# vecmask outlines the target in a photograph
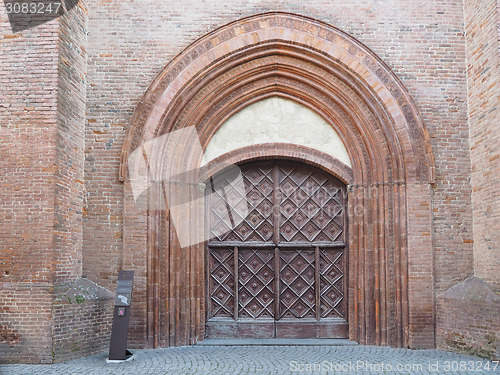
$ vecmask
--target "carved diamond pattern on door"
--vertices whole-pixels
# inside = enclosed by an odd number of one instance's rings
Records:
[[[216,181],[210,181],[209,188],[210,194],[208,198],[211,209],[210,212],[211,220],[210,237],[216,241],[223,241],[227,237],[235,223],[243,223],[246,216],[247,202],[246,193],[242,194],[238,188],[235,188],[234,173],[232,170],[217,177]]]
[[[280,191],[282,198],[280,205],[281,219],[280,236],[282,240],[290,242],[337,241],[343,233],[343,216],[342,189],[330,183],[327,177],[309,172],[303,168],[299,168],[293,166],[280,166]]]
[[[238,281],[239,311],[239,317],[244,318],[274,318],[274,277],[275,273],[274,268],[274,250],[267,250],[241,249],[239,252],[239,267],[238,271],[239,277]]]
[[[236,206],[236,215],[229,220],[224,215],[230,207],[230,200],[241,201],[229,182],[222,190],[207,199],[211,233],[214,237],[208,242],[208,257],[210,261],[207,271],[209,306],[206,334],[210,337],[272,337],[347,337],[346,273],[347,265],[346,240],[345,187],[340,181],[320,170],[296,162],[274,161],[259,161],[241,166],[248,209],[245,218],[241,213],[246,211]],[[230,221],[237,223],[232,230]]]
[[[211,311],[211,317],[234,317],[234,258],[233,249],[227,249],[213,249],[210,253],[210,271]]]
[[[243,166],[242,172],[246,195],[246,199],[240,201],[245,202],[248,213],[245,218],[241,213],[246,211],[236,206],[236,210],[231,206],[231,212],[236,211],[236,215],[233,219],[234,223],[239,223],[231,230],[231,223],[223,216],[228,210],[227,202],[231,200],[228,197],[232,194],[239,195],[239,192],[228,182],[224,189],[224,194],[217,192],[211,196],[211,235],[215,241],[269,241],[273,235],[272,213],[273,201],[272,195],[273,191],[272,166],[256,168],[250,168]],[[236,196],[233,201],[238,201]]]
[[[280,318],[316,318],[315,276],[315,254],[314,250],[297,250],[285,250],[280,252]]]
[[[334,317],[345,317],[346,310],[345,308],[346,302],[344,296],[344,276],[343,251],[340,249],[320,249],[320,306],[321,318]]]

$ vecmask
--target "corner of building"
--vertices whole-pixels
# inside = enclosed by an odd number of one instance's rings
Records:
[[[452,287],[437,296],[437,320],[436,331],[438,348],[466,353],[492,359],[500,359],[500,259],[498,255],[500,251],[500,205],[498,201],[500,190],[500,109],[498,105],[500,97],[500,4],[497,0],[472,0],[464,2],[465,37],[466,44],[469,135],[472,195],[474,276]]]

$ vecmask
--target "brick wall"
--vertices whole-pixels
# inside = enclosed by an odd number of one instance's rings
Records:
[[[56,288],[53,308],[52,347],[54,362],[60,362],[105,351],[109,348],[109,343],[114,304],[114,294],[87,279],[79,279],[73,282],[63,283]]]
[[[500,25],[499,2],[495,0],[465,1],[464,12],[466,44],[469,122],[473,221],[473,236],[474,273],[475,277],[453,287],[437,297],[437,344],[440,348],[464,352],[490,358],[500,358],[500,327],[498,323],[500,314],[500,260],[499,256],[500,226],[500,111],[498,107],[500,100],[500,48],[499,37]]]
[[[53,296],[46,284],[25,282],[21,283],[10,283],[2,282],[0,290],[0,363],[52,363],[51,323],[52,317],[52,304]]]
[[[56,267],[54,271],[56,280],[75,279],[81,275],[82,261],[82,240],[83,232],[82,213],[83,209],[84,173],[85,113],[87,53],[87,16],[86,1],[79,1],[77,6],[72,10],[59,18],[60,28],[58,44],[59,48],[58,71],[57,112],[57,131],[55,140],[56,154],[54,218],[54,246]]]
[[[53,181],[56,161],[53,141],[56,132],[57,116],[56,112],[58,73],[57,67],[59,23],[55,20],[32,29],[12,34],[4,7],[0,7],[1,26],[0,33],[0,99],[0,151],[2,159],[0,177],[0,230],[2,262],[0,262],[2,282],[17,283],[50,281],[52,262],[52,235],[54,212],[54,200]]]
[[[57,68],[59,24],[57,19],[34,28],[13,34],[3,4],[0,9],[0,158],[0,299],[0,354],[2,361],[19,361],[47,363],[51,361],[50,335],[51,295],[49,288],[52,276],[53,263],[54,179],[56,160],[54,141],[57,125],[57,94],[58,72]]]
[[[427,253],[426,249],[432,246],[430,233],[428,233],[429,223],[432,219],[432,211],[427,200],[420,198],[415,202],[416,198],[412,198],[413,203],[409,208],[409,217],[413,218],[408,222],[408,258],[409,266],[408,273],[410,294],[409,303],[409,314],[411,321],[415,323],[409,326],[410,341],[409,346],[412,348],[430,348],[434,347],[434,320],[435,314],[433,297],[435,291],[433,283],[433,278],[435,270],[432,259],[426,258]],[[427,184],[412,184],[406,188],[408,196],[413,197],[422,197],[430,194],[431,187]]]
[[[470,143],[472,170],[471,180],[473,189],[472,198],[474,214],[474,265],[475,275],[487,281],[494,291],[500,294],[500,203],[500,110],[499,106],[500,98],[500,53],[499,32],[500,18],[498,1],[494,0],[465,1],[465,18],[467,49],[467,60],[470,136]]]
[[[79,323],[91,327],[99,321],[104,322],[103,333],[110,330],[105,324],[107,317],[102,301],[66,307],[59,302],[54,303],[54,288],[69,280],[78,280],[81,275],[82,243],[83,179],[86,59],[86,31],[87,13],[85,1],[80,1],[79,6],[60,18],[13,34],[4,7],[0,5],[0,138],[0,170],[0,355],[3,362],[51,363],[59,358],[57,352],[61,350],[60,358],[69,358],[57,344],[65,339],[56,332],[62,327],[70,328]],[[71,351],[72,356],[88,353],[90,348],[103,350],[102,335],[89,331],[87,347]]]
[[[113,1],[89,1],[89,41],[85,183],[87,191],[87,207],[84,229],[84,275],[107,286],[111,285],[123,260],[122,248],[123,190],[117,178],[121,147],[126,128],[135,107],[154,78],[173,57],[201,36],[222,25],[242,17],[273,10],[299,13],[327,22],[358,38],[382,58],[402,80],[409,90],[422,114],[431,138],[436,160],[437,179],[433,192],[435,267],[436,290],[440,293],[472,274],[472,222],[469,175],[470,165],[468,153],[468,135],[466,99],[465,48],[463,32],[463,6],[461,2],[437,1],[380,1],[366,0],[344,1],[310,1],[304,2],[263,0],[255,2],[218,1],[214,2],[197,1],[170,3],[153,1],[125,2]],[[145,280],[146,247],[137,246],[133,261],[126,263],[135,267],[137,280]],[[138,292],[145,293],[145,284],[136,283]],[[138,333],[136,345],[145,343]],[[136,322],[147,319],[142,315]],[[143,327],[137,327],[137,332],[142,332]]]
[[[43,345],[51,331],[51,298],[47,291],[52,283],[79,278],[80,273],[106,287],[113,285],[120,267],[125,263],[136,270],[137,307],[144,315],[135,315],[132,329],[134,346],[144,345],[145,291],[146,248],[139,246],[130,254],[122,254],[123,186],[118,179],[121,146],[131,115],[146,89],[165,64],[199,37],[224,24],[248,15],[275,10],[298,13],[324,21],[342,29],[364,43],[382,58],[401,79],[417,104],[429,132],[436,161],[436,184],[433,188],[433,232],[435,291],[441,293],[474,273],[483,278],[498,292],[498,260],[493,256],[498,250],[498,211],[493,200],[498,191],[499,162],[498,155],[498,110],[493,110],[498,86],[498,34],[494,0],[466,2],[468,84],[475,234],[473,245],[470,173],[469,140],[463,3],[438,0],[416,0],[284,1],[262,0],[249,2],[217,1],[160,2],[156,1],[126,2],[115,0],[90,0],[87,29],[85,1],[68,16],[16,34],[10,31],[4,7],[0,6],[0,138],[0,187],[0,266],[2,298],[1,344],[7,360],[51,362],[50,346]],[[34,307],[42,314],[39,321],[29,320]],[[38,350],[26,350],[30,344]],[[89,33],[86,48],[84,35]],[[497,44],[487,42],[496,38]]]
[[[498,318],[500,310],[500,297],[493,293],[485,282],[478,278],[472,277],[448,290],[437,297],[437,320],[436,324],[437,342],[437,347],[446,350],[450,350],[492,359],[500,359],[500,322]]]
[[[60,23],[58,68],[59,72],[58,91],[58,117],[56,143],[57,172],[55,178],[55,203],[54,246],[55,254],[53,319],[51,336],[52,344],[53,362],[64,361],[106,350],[109,344],[113,303],[113,294],[88,280],[80,278],[82,266],[84,179],[84,154],[85,138],[87,59],[87,24],[88,12],[86,2],[80,0],[76,8],[59,19]]]

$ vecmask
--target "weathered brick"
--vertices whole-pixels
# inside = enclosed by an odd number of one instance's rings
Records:
[[[145,323],[151,316],[147,299],[148,262],[144,215],[131,205],[130,193],[119,180],[121,150],[130,119],[148,86],[173,58],[199,38],[228,23],[244,17],[268,11],[290,12],[318,19],[345,31],[374,51],[404,83],[419,110],[430,137],[435,160],[436,182],[430,189],[432,208],[425,202],[410,209],[410,280],[423,279],[421,288],[410,284],[412,296],[409,313],[415,326],[410,327],[413,347],[434,347],[434,327],[428,316],[438,318],[437,343],[444,347],[445,337],[457,329],[445,320],[463,313],[450,299],[439,301],[435,313],[428,293],[438,295],[473,275],[484,279],[495,293],[500,293],[500,233],[499,179],[500,173],[499,89],[500,7],[497,0],[447,1],[423,0],[281,1],[237,2],[226,0],[211,2],[192,0],[183,2],[84,0],[66,16],[13,35],[4,8],[0,5],[0,154],[2,159],[0,177],[0,329],[2,358],[8,361],[50,362],[92,352],[81,349],[67,352],[80,328],[77,323],[100,330],[93,342],[90,336],[83,340],[96,350],[104,348],[109,315],[105,302],[96,301],[78,305],[61,303],[52,288],[86,277],[107,288],[113,288],[119,270],[125,265],[136,269],[135,303],[130,336],[133,346],[149,346]],[[485,335],[484,330],[474,331],[472,325],[480,318],[470,302],[464,305],[469,313],[457,320],[469,336]],[[224,35],[210,43],[223,44],[232,36]],[[241,31],[260,28],[258,24],[247,23]],[[433,257],[419,250],[432,245]],[[124,212],[128,212],[128,228],[124,229]],[[411,186],[409,193],[425,188]],[[35,319],[31,316],[34,309],[39,313]],[[489,314],[499,314],[493,307]],[[351,54],[361,53],[352,47]]]

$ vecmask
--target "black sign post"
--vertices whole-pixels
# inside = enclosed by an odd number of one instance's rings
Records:
[[[127,350],[127,339],[130,316],[133,283],[134,271],[119,271],[114,311],[110,345],[108,361],[123,361],[130,360],[132,356],[131,352]]]

